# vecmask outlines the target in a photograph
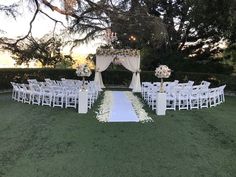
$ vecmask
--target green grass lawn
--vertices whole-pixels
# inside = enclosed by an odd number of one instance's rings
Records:
[[[0,94],[0,176],[7,177],[232,177],[236,176],[236,97],[226,97],[226,103],[213,108],[189,111],[168,111],[166,117],[159,117],[150,111],[150,116],[154,119],[154,123],[99,123],[95,118],[95,110],[97,110],[97,105],[86,115],[80,115],[73,109],[66,109],[45,107],[20,103],[10,100],[10,94]]]

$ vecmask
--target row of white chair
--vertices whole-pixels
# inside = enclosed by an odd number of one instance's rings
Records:
[[[45,78],[45,82],[39,82],[35,79],[29,79],[27,80],[29,84],[39,84],[41,86],[55,86],[70,87],[68,86],[73,87],[81,87],[83,83],[84,82],[80,80],[68,79],[63,78],[60,80],[52,80],[48,78]],[[88,85],[88,83],[92,83],[95,81],[84,81],[85,85]]]
[[[67,108],[69,107],[76,108],[78,105],[79,101],[79,91],[81,90],[82,86],[83,85],[61,85],[53,81],[47,82],[39,82],[36,80],[28,80],[29,84],[22,84],[11,82],[12,86],[13,86],[12,99],[17,101],[20,102],[31,104],[52,106],[55,107]],[[88,108],[90,109],[94,103],[97,99],[99,93],[96,85],[95,82],[87,82],[86,87],[87,92],[88,90]]]
[[[187,82],[189,83],[180,83],[179,84],[177,80],[173,82],[166,82],[163,84],[166,95],[166,105],[167,105],[166,109],[172,110],[176,110],[178,108],[179,110],[184,109],[186,110],[191,109],[195,109],[211,107],[215,106],[225,101],[224,92],[225,85],[215,88],[209,88],[210,84],[210,83],[206,81],[202,81],[200,85],[192,85],[195,83],[192,81]],[[159,82],[153,83],[147,82],[143,82],[142,85],[142,91],[141,93],[143,98],[152,109],[153,110],[157,109],[156,108],[156,104],[157,94],[159,92],[160,88],[160,84]]]

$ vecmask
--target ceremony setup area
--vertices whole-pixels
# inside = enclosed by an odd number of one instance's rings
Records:
[[[152,75],[156,78],[155,82],[141,80],[142,72],[140,68],[140,51],[135,49],[108,49],[98,48],[96,54],[96,64],[93,72],[88,63],[79,64],[73,71],[77,78],[67,78],[63,77],[56,80],[49,77],[42,79],[31,78],[24,82],[10,81],[12,89],[10,93],[0,93],[0,111],[1,115],[0,134],[0,176],[18,177],[39,175],[40,176],[82,176],[93,176],[97,177],[112,176],[139,176],[189,176],[193,175],[198,176],[232,176],[235,172],[235,153],[234,149],[236,140],[235,118],[235,108],[236,98],[225,95],[226,84],[215,86],[210,81],[180,80],[173,77],[169,79],[174,72],[166,65],[158,65]],[[128,70],[132,76],[127,86],[111,88],[102,80],[104,72],[110,65],[119,65]],[[94,78],[89,77],[94,73]]]
[[[236,177],[236,33],[236,0],[218,1],[133,0],[3,0],[0,3],[0,145],[0,177]]]
[[[224,102],[225,102],[224,90],[227,85],[223,85],[215,88],[210,88],[211,83],[207,81],[203,81],[198,85],[194,85],[194,81],[189,81],[185,83],[181,83],[177,80],[170,82],[164,82],[163,79],[169,78],[171,74],[171,70],[165,65],[161,65],[155,69],[155,76],[162,80],[159,82],[140,82],[140,50],[124,49],[119,50],[115,49],[104,49],[98,48],[96,55],[96,59],[95,76],[94,81],[85,81],[85,77],[89,77],[92,73],[88,65],[85,64],[79,65],[76,71],[77,76],[84,78],[80,80],[67,79],[63,78],[59,81],[53,80],[46,78],[44,82],[39,82],[35,79],[31,79],[27,80],[28,84],[23,84],[11,82],[13,88],[12,95],[13,100],[24,103],[46,106],[72,108],[78,109],[78,113],[86,114],[98,98],[103,89],[105,89],[102,77],[102,72],[106,70],[111,63],[120,64],[133,73],[129,88],[132,91],[121,92],[123,91],[105,91],[103,99],[97,114],[97,119],[101,122],[146,122],[153,121],[152,119],[143,108],[142,98],[149,107],[156,112],[157,115],[162,116],[166,115],[166,110],[188,110],[206,108],[216,106]],[[141,94],[139,99],[134,93]]]
[[[1,165],[0,170],[0,175],[12,177],[31,176],[35,174],[42,176],[86,176],[102,177],[107,175],[116,177],[118,172],[121,176],[165,176],[173,175],[182,176],[194,174],[198,176],[204,175],[211,176],[218,174],[230,175],[234,173],[235,159],[233,147],[236,141],[235,136],[235,118],[234,113],[236,98],[225,96],[225,84],[214,88],[209,81],[196,82],[192,80],[183,83],[178,80],[166,81],[171,75],[172,71],[165,65],[159,65],[153,73],[158,80],[155,82],[141,81],[140,56],[139,50],[128,50],[102,49],[98,48],[97,53],[94,80],[87,79],[93,73],[87,64],[79,65],[75,71],[78,79],[64,78],[57,80],[46,78],[42,81],[35,79],[28,79],[26,83],[11,82],[12,93],[0,94],[0,105],[1,119],[0,130],[6,130],[1,132],[0,152],[7,152],[0,156]],[[132,78],[127,87],[106,88],[101,74],[111,64],[117,64],[122,65],[132,73]],[[218,170],[213,166],[221,166]],[[9,147],[9,152],[3,149]],[[170,164],[164,168],[163,164]],[[211,159],[210,164],[207,159]]]

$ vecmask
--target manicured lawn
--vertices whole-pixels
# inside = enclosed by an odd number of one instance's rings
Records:
[[[216,107],[207,109],[188,111],[168,111],[166,117],[158,117],[152,112],[149,113],[154,118],[154,123],[99,123],[95,118],[95,111],[97,106],[86,115],[80,115],[73,109],[65,109],[45,107],[20,103],[10,100],[10,94],[0,94],[0,176],[7,177],[231,177],[236,176],[236,97],[226,97],[226,103]]]

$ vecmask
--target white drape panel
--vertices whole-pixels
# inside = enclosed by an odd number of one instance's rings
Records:
[[[128,87],[133,89],[133,92],[141,92],[141,88],[140,75],[140,71],[139,73],[140,67],[140,57],[126,56],[127,57],[119,56],[117,57],[120,58],[121,64],[127,69],[132,72],[133,72],[132,80],[130,86]]]
[[[104,84],[103,83],[101,72],[105,71],[111,63],[112,62],[114,57],[112,56],[96,56],[96,68],[95,77],[94,81],[96,82],[98,86],[100,91],[101,91],[101,88],[105,88]]]
[[[121,64],[128,70],[132,72],[133,72],[132,80],[129,87],[133,89],[133,92],[141,92],[140,71],[139,73],[140,67],[140,57],[138,56],[135,57],[131,56],[117,56],[120,60]],[[103,90],[100,88],[105,88],[104,84],[103,83],[102,76],[101,72],[105,71],[111,63],[113,60],[115,56],[98,56],[97,54],[96,59],[96,68],[95,77],[94,81],[96,82],[98,86],[100,91]]]

